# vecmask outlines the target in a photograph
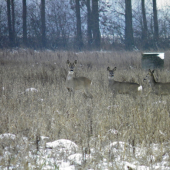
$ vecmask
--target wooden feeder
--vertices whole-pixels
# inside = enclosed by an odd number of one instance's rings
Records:
[[[164,53],[157,53],[153,52],[155,53],[143,53],[142,56],[142,68],[145,69],[157,69],[155,68],[162,69],[164,66]]]

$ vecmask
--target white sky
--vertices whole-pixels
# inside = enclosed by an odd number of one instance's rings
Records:
[[[165,8],[169,6],[170,6],[170,0],[159,0],[155,1],[157,2],[157,8],[160,9],[164,8],[165,6]],[[145,0],[145,4],[147,7],[147,3],[152,3],[153,0]],[[137,0],[131,0],[135,2]]]
[[[169,6],[170,6],[170,0],[157,0],[157,8],[160,9],[165,8]]]
[[[160,9],[165,8],[163,7],[168,7],[169,6],[170,8],[170,0],[159,0],[155,1],[157,2],[157,8]],[[152,1],[154,0],[145,0],[145,6],[147,6],[147,4],[152,4]],[[137,1],[138,0],[132,0],[132,4],[137,2]],[[141,3],[141,0],[139,1],[138,2],[139,3]],[[114,0],[108,0],[111,1],[116,1]],[[124,1],[125,0],[123,0],[123,1]]]

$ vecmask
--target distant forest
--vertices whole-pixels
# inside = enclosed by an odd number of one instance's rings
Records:
[[[151,50],[166,49],[170,48],[170,6],[163,9],[158,9],[156,0],[140,0],[132,3],[132,0],[111,0],[109,1],[103,0],[30,0],[0,0],[0,48],[13,48],[18,47],[38,49],[72,50],[108,50],[112,49],[123,50],[121,49],[130,50]]]

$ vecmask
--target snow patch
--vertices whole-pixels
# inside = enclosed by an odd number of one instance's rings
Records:
[[[34,88],[28,88],[24,91],[29,92],[38,92],[38,90]]]
[[[51,142],[46,143],[46,148],[51,148],[49,149],[54,148],[61,148],[63,151],[63,149],[67,151],[68,150],[73,150],[77,151],[78,147],[75,143],[69,140],[63,139],[59,139],[61,140],[58,140]]]
[[[2,139],[6,138],[15,140],[16,139],[16,135],[9,133],[5,133],[0,135],[0,139]]]

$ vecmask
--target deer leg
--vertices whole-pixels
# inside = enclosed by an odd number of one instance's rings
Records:
[[[85,90],[84,95],[88,98],[92,99],[93,97],[91,93],[86,89]]]

